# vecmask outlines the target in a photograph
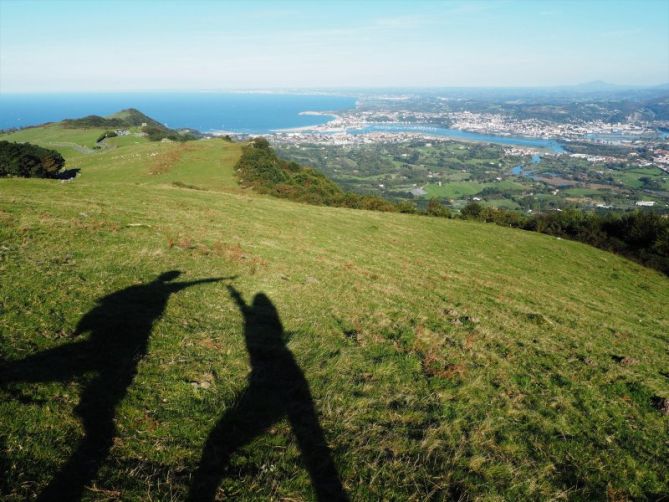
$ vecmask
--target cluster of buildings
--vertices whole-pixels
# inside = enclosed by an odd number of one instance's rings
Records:
[[[270,136],[274,143],[298,145],[304,143],[327,145],[359,145],[381,143],[398,143],[419,139],[437,142],[453,139],[443,134],[443,127],[482,134],[506,137],[510,136],[633,146],[648,146],[651,156],[646,159],[635,157],[633,152],[626,156],[598,155],[583,153],[559,153],[594,163],[609,163],[630,162],[640,166],[656,166],[669,173],[669,150],[659,148],[662,140],[653,124],[643,122],[609,123],[600,120],[588,121],[572,121],[564,123],[535,119],[519,119],[501,114],[469,112],[429,111],[366,109],[356,109],[330,115],[334,118],[323,125],[276,131]],[[506,154],[524,156],[537,153],[537,147],[514,146],[505,147]],[[559,155],[555,153],[542,152],[542,155]],[[442,127],[441,135],[436,131]]]
[[[353,144],[383,141],[397,141],[418,136],[425,137],[430,135],[430,127],[439,128],[448,128],[477,133],[507,137],[511,136],[572,141],[576,140],[607,144],[633,144],[651,139],[657,139],[657,130],[648,123],[608,123],[600,120],[588,121],[573,121],[564,123],[535,119],[517,119],[506,115],[465,111],[460,112],[395,110],[363,110],[357,109],[330,115],[334,118],[326,124],[276,132],[273,139],[283,142],[295,142],[304,141],[333,144]],[[398,131],[363,131],[371,126],[390,128],[397,127]],[[410,131],[411,127],[421,129],[414,132]]]
[[[384,143],[400,143],[417,139],[427,139],[431,141],[444,141],[450,139],[445,137],[432,137],[423,133],[415,132],[383,132],[379,131],[354,134],[346,131],[326,132],[296,131],[292,132],[276,132],[272,134],[271,139],[273,143],[282,144],[296,144],[305,143],[327,145],[354,145]]]
[[[515,119],[511,117],[499,114],[464,112],[447,113],[452,128],[489,134],[504,135],[514,135],[532,137],[560,139],[581,140],[585,139],[601,143],[631,142],[641,139],[656,136],[656,130],[646,125],[637,123],[609,123],[599,120],[585,122],[579,121],[563,123],[534,119]]]
[[[664,171],[669,173],[669,150],[661,149],[657,148],[653,150],[653,164]]]

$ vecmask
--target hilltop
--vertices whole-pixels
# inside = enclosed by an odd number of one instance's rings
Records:
[[[93,129],[102,128],[106,129],[129,128],[141,133],[145,134],[153,141],[165,139],[176,141],[187,141],[201,136],[198,131],[187,129],[171,129],[134,108],[130,108],[119,111],[106,117],[95,115],[90,115],[82,118],[74,119],[66,119],[54,125],[70,129]]]
[[[127,126],[140,126],[145,124],[153,126],[164,127],[164,125],[148,116],[138,110],[133,108],[124,109],[109,116],[109,119],[118,119],[123,121]]]
[[[117,112],[106,117],[95,115],[90,115],[82,118],[72,119],[66,119],[61,122],[65,127],[74,128],[107,127],[107,128],[122,127],[138,127],[145,125],[156,127],[165,128],[163,124],[149,117],[138,110],[131,108]]]
[[[669,492],[666,402],[668,398],[669,279],[659,273],[590,246],[545,235],[476,222],[302,204],[257,193],[240,185],[236,166],[245,145],[216,139],[163,143],[132,135],[106,138],[107,148],[93,149],[106,126],[81,129],[52,124],[0,136],[0,140],[23,141],[58,150],[81,175],[69,182],[37,179],[0,179],[0,348],[3,382],[0,386],[0,492],[6,500],[23,500],[41,492],[55,479],[67,479],[65,465],[93,454],[76,450],[82,439],[109,448],[83,491],[84,499],[183,499],[197,479],[221,480],[220,493],[234,499],[312,499],[328,487],[318,466],[324,451],[351,500],[504,499],[657,499]],[[263,424],[264,414],[284,404],[261,392],[250,393],[270,365],[254,352],[258,326],[280,337],[281,368],[291,368],[291,356],[309,387],[296,389],[301,418]],[[242,442],[219,475],[203,469],[209,437]],[[254,435],[245,436],[249,420],[258,422]],[[297,384],[279,379],[272,389]]]

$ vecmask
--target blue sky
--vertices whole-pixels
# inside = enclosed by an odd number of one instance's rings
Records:
[[[669,82],[669,0],[596,0],[552,1],[548,0],[402,1],[160,1],[119,0],[115,1],[0,0],[0,92],[27,92],[161,90],[304,87],[529,86],[573,84],[595,80],[624,84],[650,85]]]

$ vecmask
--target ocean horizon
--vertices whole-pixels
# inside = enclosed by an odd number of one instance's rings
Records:
[[[135,108],[171,128],[190,128],[205,132],[227,131],[236,133],[259,134],[278,130],[321,125],[332,119],[328,115],[308,114],[303,112],[334,112],[355,107],[356,98],[342,95],[270,93],[254,92],[134,92],[130,93],[7,94],[0,94],[0,129],[19,128],[91,115],[108,115],[127,108]]]

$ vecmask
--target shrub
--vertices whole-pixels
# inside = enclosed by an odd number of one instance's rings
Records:
[[[15,143],[4,141],[0,141],[0,176],[7,176],[36,177],[45,178],[55,176],[65,163],[64,159],[58,152],[27,143]]]
[[[436,199],[433,198],[429,200],[426,211],[427,215],[431,216],[442,217],[450,217],[450,213],[449,209]]]
[[[396,204],[397,210],[401,213],[409,214],[413,214],[417,213],[417,210],[416,205],[408,201],[402,201]]]
[[[361,200],[361,207],[362,209],[378,211],[387,212],[392,212],[396,211],[396,206],[388,200],[379,197],[373,196],[363,196]]]
[[[461,211],[461,217],[468,219],[479,219],[483,212],[483,206],[477,202],[469,202]]]
[[[112,130],[108,131],[107,131],[102,134],[96,139],[96,143],[98,143],[102,141],[107,138],[116,137],[117,135],[118,134],[114,131],[110,131]]]

